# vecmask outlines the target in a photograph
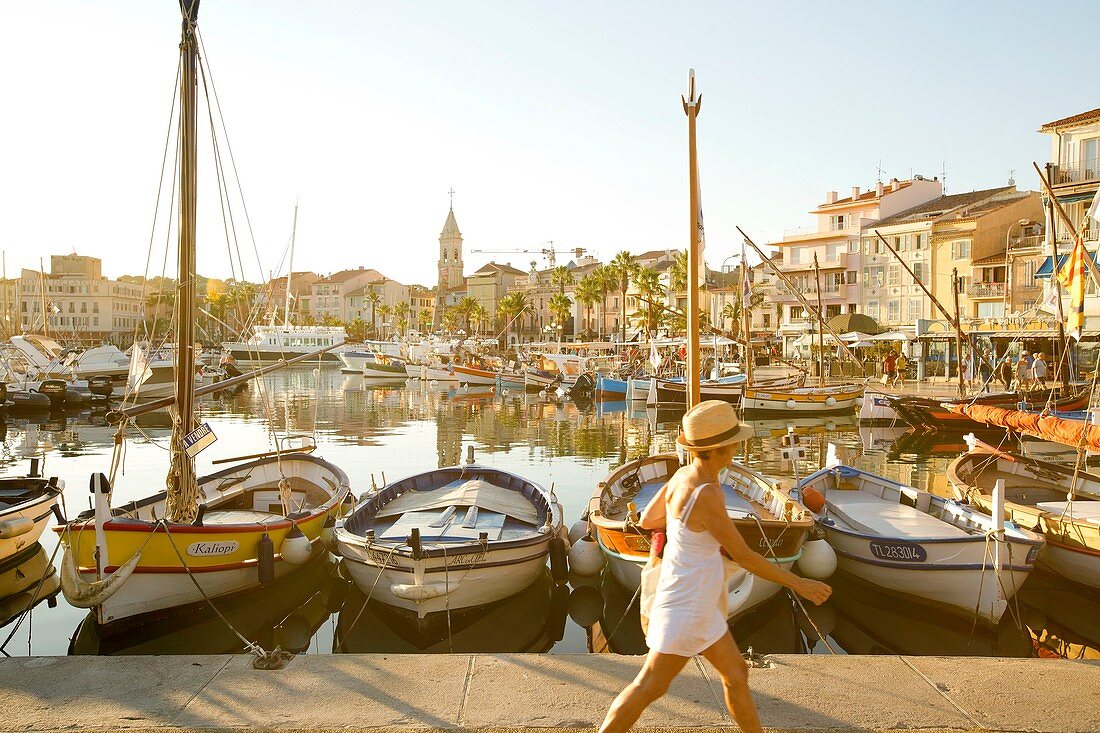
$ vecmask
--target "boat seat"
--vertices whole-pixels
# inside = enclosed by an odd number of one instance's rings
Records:
[[[203,518],[203,525],[261,524],[268,524],[287,520],[284,515],[267,512],[243,510],[215,510],[206,512]]]
[[[1041,502],[1036,505],[1038,509],[1058,517],[1064,516],[1074,520],[1100,525],[1100,501],[1087,500],[1083,501],[1073,501],[1071,507],[1069,502]]]
[[[830,513],[856,531],[888,537],[901,538],[943,538],[966,537],[970,534],[960,528],[937,519],[911,506],[880,498],[864,491],[834,491],[826,493],[826,499]]]
[[[747,516],[755,512],[749,501],[735,491],[728,485],[723,485],[723,491],[727,513],[734,517]],[[661,480],[643,483],[632,499],[640,513],[653,499],[656,494],[667,481]]]
[[[469,507],[453,507],[457,511],[410,511],[403,514],[388,528],[379,535],[379,539],[388,540],[403,540],[412,534],[412,529],[419,529],[421,539],[425,541],[445,541],[466,542],[477,539],[482,532],[486,533],[489,541],[499,540],[503,531],[506,515],[501,513],[477,509],[468,522]]]

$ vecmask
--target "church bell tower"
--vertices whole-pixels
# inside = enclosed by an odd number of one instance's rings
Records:
[[[451,200],[450,208],[442,231],[439,237],[439,256],[437,266],[438,275],[437,294],[436,325],[441,321],[445,290],[461,285],[463,281],[462,236],[457,224],[453,209],[453,199],[454,193],[453,188],[449,193]]]

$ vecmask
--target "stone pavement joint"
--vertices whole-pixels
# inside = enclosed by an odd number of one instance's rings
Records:
[[[468,731],[495,733],[536,729],[541,733],[595,730],[614,697],[639,671],[643,658],[605,654],[547,655],[530,654],[378,655],[301,655],[280,670],[254,670],[251,656],[39,657],[0,659],[0,731],[37,732],[67,730],[146,732],[233,731],[417,733]],[[774,733],[863,732],[908,730],[926,733],[1000,732],[1077,733],[1100,731],[1100,661],[942,657],[773,655],[771,669],[752,669],[749,680],[766,729]],[[698,659],[679,676],[666,696],[648,709],[636,729],[645,733],[725,733],[734,729],[722,702],[721,681]]]

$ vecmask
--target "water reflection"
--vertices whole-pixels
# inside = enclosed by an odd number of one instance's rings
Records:
[[[474,446],[477,460],[524,475],[555,490],[569,520],[578,517],[596,485],[615,465],[649,453],[671,450],[681,414],[622,403],[577,403],[557,397],[411,382],[369,380],[333,369],[291,368],[201,402],[202,419],[210,424],[220,441],[199,456],[199,471],[208,473],[215,459],[272,449],[275,434],[314,436],[320,455],[347,470],[357,496],[377,482],[463,461],[467,447]],[[275,644],[314,651],[609,651],[643,653],[644,643],[631,595],[609,580],[572,578],[568,595],[542,580],[519,596],[479,612],[452,615],[450,629],[435,620],[425,626],[369,603],[334,573],[335,560],[326,560],[246,598],[225,599],[217,605],[246,637],[270,650]],[[972,630],[970,621],[944,616],[837,577],[834,597],[813,621],[837,653],[1056,655],[1094,658],[1100,655],[1100,601],[1096,593],[1035,572],[1019,594],[1018,625],[1009,613],[996,631]],[[851,418],[753,422],[755,436],[741,447],[740,460],[786,484],[822,466],[829,443],[837,445],[843,459],[859,467],[940,494],[948,493],[945,465],[964,449],[961,443],[922,439],[895,427],[859,428]],[[21,624],[5,651],[11,654],[58,654],[70,648],[77,653],[203,653],[239,651],[245,646],[216,616],[195,610],[183,616],[149,623],[138,633],[100,641],[81,610],[39,599],[29,621]],[[70,515],[88,506],[88,475],[107,468],[116,431],[99,411],[0,422],[0,471],[10,476],[25,473],[29,456],[46,456],[48,474],[64,478],[66,509]],[[828,652],[825,642],[784,595],[733,624],[738,643],[759,652]],[[163,486],[170,426],[166,413],[153,413],[128,429],[127,449],[115,487],[118,502],[144,496]],[[52,574],[48,562],[58,539],[49,531],[22,571],[0,568],[4,611],[11,634],[23,584]],[[779,448],[790,429],[806,450],[806,459],[794,464],[782,462]]]
[[[56,599],[60,590],[60,581],[48,554],[41,544],[36,543],[0,565],[0,629],[14,622],[25,612],[29,611],[39,604],[45,601],[52,609],[57,603]]]

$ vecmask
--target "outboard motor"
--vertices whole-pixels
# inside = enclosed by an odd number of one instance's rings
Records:
[[[88,391],[95,396],[105,399],[109,398],[112,394],[113,390],[113,384],[112,379],[108,376],[102,375],[98,375],[87,378]]]
[[[37,391],[50,399],[50,403],[51,409],[58,410],[64,408],[66,401],[67,385],[65,381],[58,379],[49,379],[41,382]]]
[[[585,399],[593,397],[595,389],[595,381],[589,372],[584,372],[579,376],[569,392],[571,397]]]

